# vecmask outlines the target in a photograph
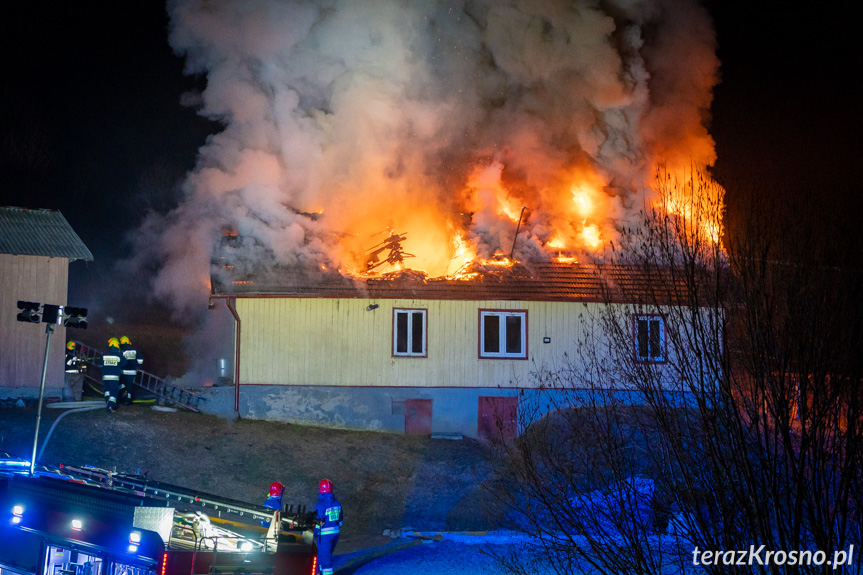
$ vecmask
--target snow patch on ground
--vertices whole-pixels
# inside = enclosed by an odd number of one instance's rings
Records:
[[[507,573],[492,555],[497,554],[509,554],[512,550],[512,546],[495,544],[475,538],[462,542],[447,539],[442,541],[428,540],[423,544],[389,554],[374,561],[354,571],[355,575],[390,575],[394,573],[401,575],[447,575],[455,573],[462,575],[480,574],[485,575],[503,575]]]

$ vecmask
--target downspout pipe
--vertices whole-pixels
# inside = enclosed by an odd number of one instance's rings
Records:
[[[234,367],[234,418],[239,420],[239,393],[240,357],[241,335],[241,320],[235,308],[235,298],[230,297],[225,299],[226,305],[233,316],[235,320],[235,344]]]

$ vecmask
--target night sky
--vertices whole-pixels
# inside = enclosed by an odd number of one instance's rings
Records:
[[[167,42],[167,15],[158,2],[144,3],[134,10],[122,3],[97,2],[89,3],[60,3],[48,9],[33,3],[3,3],[0,21],[3,47],[2,124],[3,139],[0,145],[0,172],[2,176],[2,205],[59,209],[93,253],[95,262],[73,264],[70,300],[86,299],[88,291],[108,282],[113,262],[129,250],[124,235],[137,224],[146,208],[164,208],[180,179],[194,164],[196,151],[209,132],[218,128],[179,104],[180,94],[196,87],[196,79],[182,75],[183,62],[173,54]]]
[[[73,264],[69,304],[90,305],[95,288],[111,285],[113,261],[128,254],[125,234],[136,226],[147,209],[163,210],[173,205],[182,176],[194,167],[197,149],[220,127],[179,104],[182,93],[203,88],[205,79],[184,76],[182,60],[173,54],[167,42],[167,17],[160,3],[77,2],[49,6],[30,2],[4,2],[0,7],[3,82],[0,86],[0,205],[59,209],[95,255],[94,264]],[[839,3],[829,8],[806,5],[715,0],[710,6],[717,29],[722,82],[715,90],[710,130],[716,141],[715,177],[727,187],[731,203],[738,182],[769,182],[771,192],[791,198],[798,194],[823,194],[825,201],[850,208],[840,215],[858,219],[863,175],[863,116],[858,109],[863,99],[863,55],[856,30],[861,17],[854,3]]]

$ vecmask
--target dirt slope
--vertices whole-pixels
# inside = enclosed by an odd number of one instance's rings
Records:
[[[319,479],[329,477],[345,510],[346,520],[339,553],[371,547],[384,541],[382,531],[408,526],[423,530],[477,530],[489,528],[487,497],[480,484],[490,477],[487,446],[472,440],[452,440],[335,430],[252,420],[231,421],[216,417],[178,411],[168,412],[153,410],[151,404],[136,404],[109,415],[101,409],[65,415],[54,430],[41,461],[47,464],[90,465],[129,473],[148,472],[153,479],[253,503],[263,503],[270,483],[277,480],[286,484],[284,502],[314,506]],[[0,409],[0,450],[28,459],[31,455],[36,418],[35,407]],[[54,422],[65,410],[44,408],[40,429],[39,448]]]

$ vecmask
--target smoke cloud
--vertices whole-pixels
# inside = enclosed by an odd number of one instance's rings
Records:
[[[207,297],[210,275],[223,273],[218,256],[226,231],[237,232],[231,247],[233,272],[299,266],[361,272],[367,250],[394,232],[406,234],[403,250],[414,255],[405,265],[439,276],[457,269],[455,237],[465,241],[478,256],[509,255],[521,207],[526,207],[516,257],[540,259],[562,244],[568,250],[596,250],[616,238],[645,205],[656,165],[705,167],[714,163],[714,145],[705,125],[718,72],[713,28],[705,10],[693,0],[296,0],[170,0],[170,45],[186,61],[187,73],[206,75],[207,85],[200,97],[186,96],[203,114],[224,124],[201,149],[197,166],[186,178],[181,206],[167,215],[152,214],[138,232],[139,255],[157,268],[154,291],[178,309],[200,309]]]

